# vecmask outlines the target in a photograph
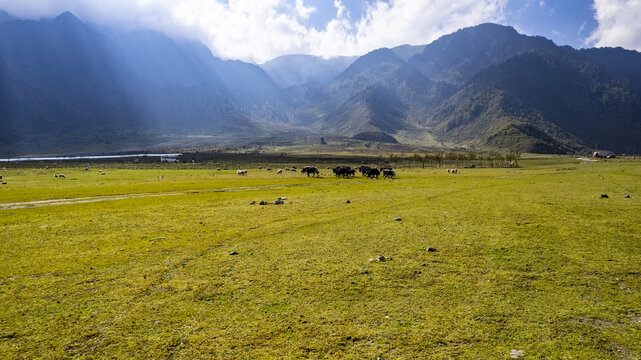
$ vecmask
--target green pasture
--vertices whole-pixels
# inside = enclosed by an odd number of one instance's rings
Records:
[[[233,171],[175,165],[136,170],[135,165],[52,168],[7,167],[0,190],[0,359],[268,359],[273,358],[386,359],[510,359],[511,350],[523,350],[523,359],[641,359],[641,161],[620,159],[587,163],[569,158],[522,160],[520,168],[462,169],[454,176],[442,169],[399,169],[396,180],[337,179],[323,166],[321,178],[308,178],[302,174],[251,169],[245,178]],[[16,208],[16,203],[68,198],[68,203],[44,206]],[[279,197],[286,197],[285,205],[250,205],[250,201],[272,201]],[[392,260],[369,261],[380,254]],[[65,173],[66,179],[54,178],[53,173]],[[73,203],[81,198],[91,198],[92,202]]]

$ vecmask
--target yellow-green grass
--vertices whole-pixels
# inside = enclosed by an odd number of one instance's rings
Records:
[[[0,204],[37,200],[123,194],[190,192],[181,195],[145,197],[99,202],[0,210],[0,358],[164,358],[187,359],[212,358],[436,358],[508,358],[512,349],[524,350],[525,358],[566,359],[639,359],[641,349],[641,162],[623,160],[583,164],[575,159],[526,160],[522,169],[460,169],[457,175],[447,174],[444,169],[400,169],[396,180],[337,179],[329,175],[317,180],[297,174],[251,169],[245,178],[229,171],[161,169],[154,170],[112,169],[103,176],[74,169],[39,170],[7,169],[7,185],[0,189]],[[250,205],[250,201],[271,200],[287,196],[285,205]],[[378,254],[393,258],[389,262],[370,262]],[[53,179],[53,173],[65,173],[67,179]]]

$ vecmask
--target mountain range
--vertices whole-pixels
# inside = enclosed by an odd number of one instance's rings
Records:
[[[261,65],[217,58],[200,42],[172,38],[150,30],[102,29],[86,24],[70,13],[37,21],[15,19],[0,10],[0,154],[15,155],[88,151],[98,144],[107,149],[140,148],[166,142],[178,136],[193,139],[195,146],[200,137],[235,138],[247,139],[294,132],[337,136],[371,142],[397,142],[423,146],[461,147],[483,150],[516,150],[541,153],[573,153],[595,147],[626,153],[641,147],[641,53],[620,48],[577,49],[557,45],[543,37],[522,35],[509,26],[486,24],[465,28],[440,38],[427,45],[377,49],[363,56],[326,58],[304,55],[285,55]]]

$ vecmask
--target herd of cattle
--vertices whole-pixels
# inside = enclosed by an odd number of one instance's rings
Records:
[[[391,168],[383,168],[379,169],[375,167],[362,166],[357,169],[352,168],[348,166],[338,166],[332,169],[335,176],[344,178],[355,177],[357,170],[364,176],[370,179],[377,178],[382,174],[384,179],[394,179],[396,176],[396,172]],[[307,176],[318,177],[320,176],[320,172],[317,167],[311,166],[306,166],[299,170],[302,173],[307,174]],[[295,172],[298,170],[295,166],[291,168],[280,169],[275,173],[282,174],[283,170]],[[237,174],[241,176],[247,175],[248,170],[242,169],[237,170]],[[271,168],[266,169],[271,171]]]

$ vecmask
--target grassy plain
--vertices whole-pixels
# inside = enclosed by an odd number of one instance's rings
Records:
[[[260,358],[449,359],[454,358],[509,359],[511,349],[523,350],[525,359],[641,359],[641,162],[623,159],[584,164],[573,158],[527,160],[518,169],[461,169],[458,175],[448,175],[444,169],[400,169],[396,180],[337,179],[327,174],[318,179],[287,172],[283,175],[251,168],[247,177],[213,169],[150,168],[101,166],[107,175],[74,167],[63,169],[8,168],[0,193],[0,359],[125,358],[154,359]],[[2,204],[57,199],[98,197],[131,194],[168,194],[49,206],[1,209]],[[271,200],[286,196],[286,205],[250,205],[250,201]],[[393,259],[385,262],[370,262],[378,253]],[[66,179],[53,178],[53,173],[65,173]]]

